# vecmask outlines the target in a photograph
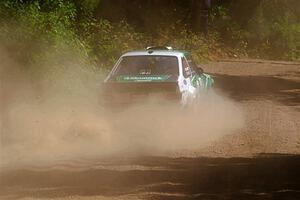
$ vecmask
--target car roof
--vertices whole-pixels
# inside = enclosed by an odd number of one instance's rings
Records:
[[[180,57],[188,55],[189,53],[185,51],[177,50],[142,50],[140,51],[131,51],[126,53],[122,55],[122,57],[127,56],[159,56],[159,55],[164,56],[176,56]]]

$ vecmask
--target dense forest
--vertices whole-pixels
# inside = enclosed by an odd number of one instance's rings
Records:
[[[43,63],[51,61],[53,65],[58,65],[72,55],[87,63],[96,69],[109,68],[118,56],[123,52],[134,49],[140,49],[150,45],[169,45],[176,48],[190,50],[198,61],[204,61],[227,57],[242,57],[300,61],[300,0],[162,0],[30,0],[1,0],[0,5],[0,48],[16,61],[25,66],[42,66]]]

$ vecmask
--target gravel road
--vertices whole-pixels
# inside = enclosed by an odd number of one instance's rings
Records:
[[[110,157],[102,159],[74,160],[63,160],[52,165],[25,166],[21,169],[3,168],[0,172],[0,199],[15,199],[26,200],[41,199],[45,200],[52,199],[108,200],[131,199],[249,199],[300,199],[300,155],[300,64],[296,63],[255,60],[224,60],[217,62],[209,63],[202,66],[206,72],[213,74],[216,82],[216,92],[234,100],[242,109],[245,116],[245,127],[226,135],[194,152],[180,152],[172,157],[151,156],[125,157]]]

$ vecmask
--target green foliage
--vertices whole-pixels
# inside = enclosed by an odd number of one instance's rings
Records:
[[[143,33],[137,31],[135,27],[124,20],[113,22],[100,18],[95,18],[95,12],[101,4],[101,0],[31,0],[27,1],[19,0],[1,0],[0,5],[0,36],[1,48],[6,48],[14,59],[21,63],[24,69],[35,72],[49,70],[55,74],[59,73],[58,69],[63,67],[65,63],[73,57],[79,58],[88,65],[96,70],[100,68],[103,69],[111,67],[118,57],[126,51],[143,48],[150,45],[168,45],[180,49],[191,51],[196,61],[202,62],[217,56],[230,55],[222,51],[230,51],[237,55],[249,55],[253,57],[259,57],[275,59],[300,60],[300,14],[297,8],[300,4],[298,0],[263,0],[254,5],[250,15],[241,23],[236,16],[232,14],[232,4],[226,4],[221,1],[210,9],[210,20],[209,35],[205,37],[201,34],[193,32],[188,24],[191,16],[187,13],[186,19],[177,19],[170,23],[170,18],[152,22],[156,25],[156,29],[144,29]],[[176,11],[182,16],[189,11],[188,6],[193,4],[178,4],[185,7],[181,10],[177,9],[167,15],[174,16]],[[172,6],[176,9],[176,2]],[[42,68],[47,65],[47,69]]]
[[[273,59],[296,60],[300,59],[299,51],[300,47],[299,38],[300,14],[295,7],[300,7],[300,2],[293,0],[282,0],[278,1],[270,0],[261,0],[254,8],[251,14],[243,24],[243,28],[238,22],[238,18],[230,13],[232,8],[232,7],[222,3],[214,6],[211,10],[210,20],[211,24],[210,31],[217,34],[219,39],[219,43],[223,43],[226,47],[231,47],[236,54],[249,55],[253,57],[259,57]]]
[[[161,46],[171,46],[176,49],[186,50],[192,52],[195,61],[199,63],[207,60],[209,56],[209,48],[212,43],[211,41],[204,37],[204,35],[198,34],[188,30],[188,28],[180,21],[176,22],[167,26],[164,26],[156,32],[159,34],[157,36],[153,38],[154,43]]]
[[[254,15],[249,21],[248,30],[249,28],[249,33],[247,39],[251,45],[249,51],[253,54],[257,54],[263,57],[279,59],[294,60],[300,60],[300,53],[299,55],[300,47],[300,23],[299,18],[293,10],[293,5],[289,4],[285,1],[279,1],[275,3],[269,0],[264,0],[258,6]]]
[[[217,39],[219,43],[224,43],[225,46],[228,46],[233,48],[236,54],[245,54],[246,49],[248,44],[246,38],[247,35],[247,31],[242,29],[238,23],[228,14],[230,13],[229,9],[221,5],[217,5],[212,7],[210,17],[210,32],[215,34]]]
[[[137,32],[130,26],[125,22],[121,21],[120,23],[116,24],[112,24],[106,20],[99,20],[89,24],[89,31],[85,35],[86,41],[92,49],[92,54],[95,55],[96,62],[102,67],[111,67],[112,65],[120,55],[126,51],[143,48],[147,40],[143,34]]]
[[[80,19],[78,19],[78,12],[74,3],[67,1],[57,1],[53,0],[41,1],[33,1],[28,3],[24,3],[17,1],[13,2],[8,0],[0,5],[0,9],[6,11],[1,13],[0,41],[3,41],[6,48],[11,50],[16,59],[25,66],[34,67],[33,71],[46,71],[40,67],[47,63],[48,69],[50,65],[56,66],[51,70],[63,66],[66,61],[66,58],[70,59],[70,53],[79,56],[84,60],[88,60],[90,64],[100,68],[111,67],[119,55],[125,51],[144,47],[147,40],[143,34],[138,33],[129,25],[123,21],[117,24],[113,24],[106,20],[96,20],[90,15],[95,5],[89,4],[93,1],[86,1],[81,3],[87,5],[85,11],[81,13]]]
[[[290,23],[288,19],[286,18],[276,23],[272,26],[273,34],[272,34],[274,42],[273,43],[275,54],[284,59],[289,59],[296,60],[300,61],[300,23]]]
[[[14,53],[19,61],[30,64],[36,61],[43,60],[50,51],[47,50],[51,49],[58,50],[62,49],[66,46],[78,47],[79,42],[76,37],[73,26],[76,14],[75,6],[71,3],[60,1],[49,0],[42,3],[38,1],[34,1],[31,3],[24,3],[8,1],[1,5],[5,7],[5,11],[2,15],[1,19],[0,38],[6,47],[17,52]]]

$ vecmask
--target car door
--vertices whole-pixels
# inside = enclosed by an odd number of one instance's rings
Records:
[[[186,57],[188,63],[192,71],[191,80],[191,85],[198,89],[198,93],[202,91],[201,90],[209,89],[213,84],[214,82],[210,75],[204,73],[203,69],[196,65],[191,56],[190,55]]]
[[[182,104],[185,105],[186,105],[193,101],[193,100],[196,96],[196,86],[195,88],[192,84],[192,77],[193,73],[192,69],[188,63],[185,57],[181,57],[182,71],[183,79],[181,80],[182,82],[181,84],[183,89],[182,92]]]

